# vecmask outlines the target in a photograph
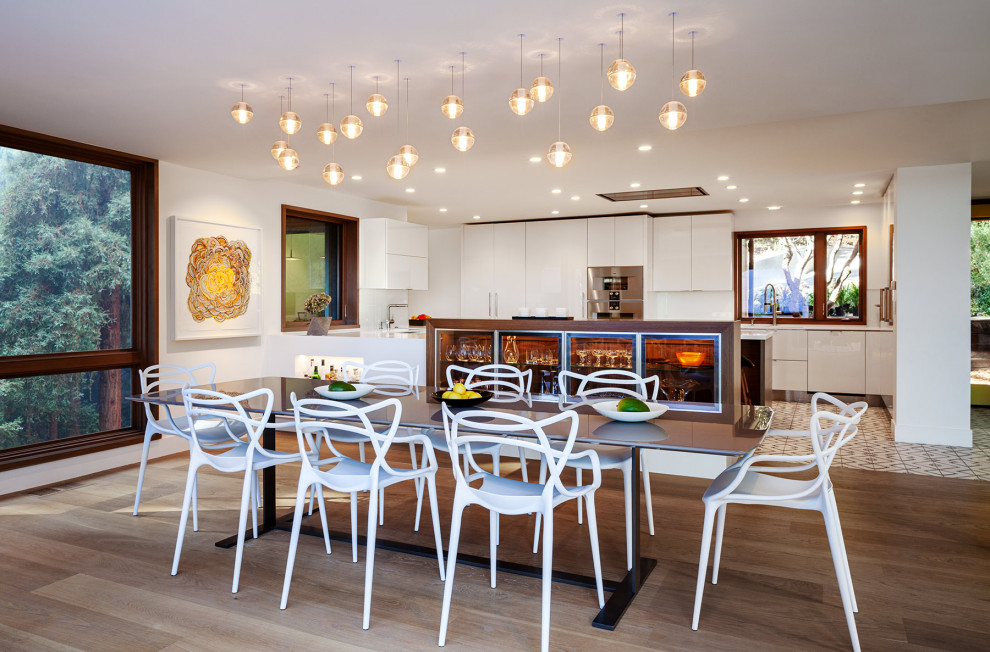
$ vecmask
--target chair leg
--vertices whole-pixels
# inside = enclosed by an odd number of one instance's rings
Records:
[[[533,553],[536,554],[539,548],[539,537],[542,513],[537,511],[534,530]],[[541,456],[540,471],[539,480],[539,484],[544,484],[546,481],[546,475],[547,471],[546,460]]]
[[[498,517],[498,513],[494,510],[489,510],[490,518],[490,530],[489,534],[490,544],[490,585],[492,589],[496,588],[497,541]]]
[[[242,485],[242,492],[238,528],[238,537],[236,549],[234,574],[231,593],[237,593],[239,582],[239,576],[243,555],[246,522],[248,509],[251,498],[251,492],[253,485],[256,481],[256,476],[253,470],[249,466],[245,473],[244,479]],[[255,531],[255,539],[258,535]]]
[[[280,608],[284,610],[286,607],[297,548],[303,514],[305,506],[307,487],[301,477],[297,490],[296,501],[285,574],[281,599]],[[324,532],[326,532],[325,525]]]
[[[359,458],[362,463],[365,463],[365,443],[363,442],[359,442]]]
[[[601,569],[599,544],[594,496],[593,492],[587,495],[586,501],[586,507],[593,564],[595,576],[597,596],[599,601],[599,607],[603,608],[605,603],[604,599]]]
[[[256,474],[252,474],[251,479],[251,490],[252,492],[249,498],[249,507],[252,519],[252,530],[253,538],[258,539],[257,520],[257,514],[259,505],[258,494],[259,489],[258,484],[258,479]]]
[[[641,465],[641,471],[643,482],[643,488],[646,505],[649,530],[650,537],[655,535],[654,520],[654,515],[652,499],[651,484],[650,474],[646,455],[640,455]]]
[[[492,452],[493,464],[493,473],[496,477],[500,475],[500,449],[498,448]],[[500,544],[500,521],[499,514],[495,513],[494,531],[495,543],[496,545]]]
[[[353,563],[358,563],[358,558],[357,529],[358,525],[357,512],[357,493],[352,491],[350,500],[352,545],[352,559]]]
[[[552,577],[553,545],[553,510],[552,503],[548,503],[545,508],[546,512],[544,520],[543,549],[542,605],[541,642],[541,652],[548,652],[549,645],[550,616]]]
[[[319,509],[322,528],[326,552],[329,556],[331,553],[331,547],[325,502],[323,490],[323,485],[317,483],[310,486],[311,496],[311,503],[313,494],[316,494],[319,502]]]
[[[840,593],[842,603],[853,648],[855,652],[860,652],[860,647],[851,597],[851,593],[849,589],[849,583],[846,578],[846,569],[843,562],[842,542],[836,528],[836,523],[827,513],[823,513],[827,533]]]
[[[577,520],[579,525],[583,523],[583,496],[578,496],[576,500],[577,510]],[[582,484],[582,469],[576,467],[575,471],[576,485],[579,486]]]
[[[448,551],[446,578],[444,590],[438,646],[444,647],[447,632],[454,577],[456,566],[457,552],[461,528],[462,515],[465,506],[455,491]]]
[[[727,508],[727,504],[723,504],[718,508],[715,538],[715,549],[712,566],[712,585],[717,584],[723,538],[725,517]]]
[[[713,524],[717,507],[709,503],[705,503],[705,509],[704,522],[699,563],[698,575],[696,587],[696,592],[692,622],[692,630],[697,630],[700,616],[700,610],[703,594],[711,545]]]
[[[425,478],[429,495],[437,554],[439,565],[440,580],[444,581],[446,576],[444,566],[442,539],[442,535],[440,527],[439,514],[435,478],[435,474],[431,474]]]
[[[368,524],[366,542],[366,562],[364,596],[364,604],[362,628],[366,630],[370,627],[370,608],[371,604],[377,524],[375,517],[378,507],[377,503],[379,499],[380,491],[372,489],[369,493],[369,499]]]
[[[517,448],[520,462],[520,468],[522,476],[522,481],[529,483],[528,476],[527,459],[525,451],[525,448],[519,447]]]
[[[831,510],[831,517],[832,517],[840,546],[840,550],[841,554],[853,610],[854,612],[858,612],[858,608],[849,567],[847,552],[845,546],[836,503],[834,494],[831,490],[826,492],[827,507]]]
[[[193,489],[195,485],[198,466],[191,461],[187,474],[187,478],[176,544],[171,572],[174,577],[177,573],[185,531],[187,524],[190,505],[192,498]]]
[[[625,505],[625,522],[627,565],[627,570],[631,570],[633,565],[633,536],[639,536],[632,531],[632,511],[633,507],[632,492],[639,489],[632,486],[632,482],[631,463],[623,471],[624,501]]]
[[[147,430],[144,439],[140,463],[133,514],[134,516],[138,516],[142,489],[149,455],[151,439],[154,433]]]
[[[415,485],[417,496],[417,502],[415,522],[414,527],[414,531],[419,531],[421,516],[423,497],[423,485],[421,481]],[[421,463],[421,468],[427,466],[428,462],[428,457],[424,446]]]
[[[194,478],[192,501],[193,529],[197,533],[199,529],[198,524],[198,478]]]
[[[384,525],[384,488],[379,490],[378,511],[378,521],[379,525]]]
[[[309,500],[308,515],[313,515],[314,504],[316,497],[316,489],[317,491],[316,485],[311,485],[309,495]]]

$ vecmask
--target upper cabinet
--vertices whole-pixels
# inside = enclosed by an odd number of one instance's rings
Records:
[[[593,218],[587,220],[587,266],[592,267],[619,266],[641,266],[645,264],[647,248],[647,217],[643,215]]]
[[[732,214],[727,214],[670,216],[654,218],[653,227],[653,291],[729,291],[733,290],[732,235]]]
[[[360,220],[360,238],[361,256],[360,260],[361,278],[360,284],[361,288],[386,289],[428,290],[428,227],[412,223],[382,218]]]
[[[474,319],[493,318],[507,319],[518,312],[518,308],[526,306],[526,226],[522,223],[468,225],[462,227],[461,288],[461,317]]]
[[[557,308],[565,308],[570,315],[578,319],[586,318],[586,301],[589,233],[586,219],[567,219],[563,220],[535,221],[526,223],[526,254],[525,261],[526,303],[522,304],[534,310],[545,308],[551,316]]]

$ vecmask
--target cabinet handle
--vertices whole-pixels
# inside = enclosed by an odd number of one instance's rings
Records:
[[[497,319],[498,318],[499,312],[499,297],[497,292],[494,293],[495,299],[495,306],[494,315]]]
[[[587,307],[586,292],[581,292],[582,317],[587,320]]]
[[[488,294],[489,299],[488,310],[488,317],[491,318],[492,316],[492,296],[493,292],[490,291]]]

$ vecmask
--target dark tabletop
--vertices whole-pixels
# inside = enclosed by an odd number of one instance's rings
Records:
[[[581,416],[576,441],[580,443],[636,446],[647,449],[668,450],[738,456],[750,452],[760,444],[770,424],[773,413],[769,407],[744,405],[726,406],[722,413],[698,413],[670,410],[658,418],[647,422],[631,423],[613,421],[598,414],[588,404],[572,407]],[[273,414],[292,416],[291,394],[298,398],[325,398],[314,391],[315,387],[326,385],[327,381],[302,378],[267,377],[218,383],[201,387],[237,396],[262,388],[269,388],[274,394]],[[420,387],[417,391],[396,396],[397,390],[377,390],[349,404],[369,405],[394,397],[401,402],[401,426],[443,429],[441,405],[431,397],[432,387]],[[560,412],[557,402],[550,402],[517,400],[502,402],[492,399],[473,409],[509,411],[538,421]],[[182,405],[181,393],[177,388],[161,392],[128,397],[132,401],[172,405]],[[545,431],[552,440],[566,438],[566,424],[556,424]],[[369,415],[373,423],[392,423],[392,408]],[[262,412],[264,407],[262,397],[256,397],[244,407],[250,412]]]

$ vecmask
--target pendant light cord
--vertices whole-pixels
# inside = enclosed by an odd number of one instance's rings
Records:
[[[693,70],[695,69],[694,60],[694,40],[696,32],[694,31],[690,31],[691,39],[691,69]]]
[[[622,59],[624,58],[624,19],[625,13],[620,13],[620,28],[619,35],[620,47],[619,58]]]
[[[561,140],[561,96],[560,91],[561,85],[561,46],[562,38],[558,38],[558,81],[557,85],[558,107],[558,141]]]
[[[290,76],[288,79],[289,83],[288,90],[288,111],[291,112],[292,110],[291,97],[292,99],[291,90],[291,85],[292,79]]]
[[[405,104],[406,108],[406,138],[407,144],[409,141],[409,78],[405,78],[406,86],[406,100]]]
[[[604,80],[605,76],[604,73],[604,51],[605,43],[599,43],[601,59],[600,70],[600,83],[601,87],[600,92],[600,104],[604,104]]]
[[[462,86],[461,99],[463,103],[465,96],[465,58],[466,52],[461,51],[462,61]]]
[[[355,67],[354,65],[349,66],[350,72],[350,114],[353,115],[353,71]]]
[[[523,42],[524,34],[519,34],[520,42],[520,87],[523,87],[524,84],[523,79]],[[243,100],[243,84],[242,86],[242,102]]]
[[[401,135],[401,99],[400,76],[400,60],[395,60],[397,73],[396,72],[397,100],[397,105],[396,109],[397,119],[397,133]]]
[[[335,123],[335,83],[331,81],[331,93],[333,101],[333,110],[331,123]],[[331,143],[331,157],[335,163],[335,142],[336,138],[334,138]]]
[[[450,66],[451,76],[451,95],[454,95],[454,74],[456,66],[452,65]]]
[[[671,97],[674,97],[675,87],[675,60],[674,62],[675,54],[675,18],[678,12],[671,12],[672,26],[671,34],[672,50],[671,69],[672,73],[671,80]]]

